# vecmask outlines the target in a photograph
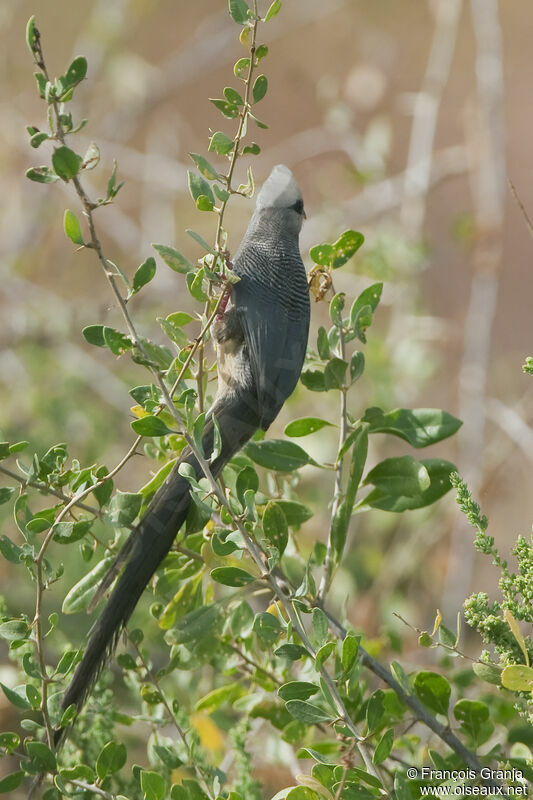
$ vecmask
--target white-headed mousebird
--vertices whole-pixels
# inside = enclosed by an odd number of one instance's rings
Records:
[[[296,386],[304,359],[308,337],[310,306],[306,275],[299,250],[298,238],[305,214],[301,192],[291,172],[286,166],[278,165],[272,171],[257,197],[256,208],[234,260],[234,272],[241,279],[232,286],[230,305],[214,328],[218,359],[218,390],[204,427],[203,450],[208,459],[213,449],[213,417],[217,419],[221,437],[220,453],[210,466],[215,479],[230,459],[250,438],[258,428],[267,430]],[[198,479],[203,476],[202,469],[190,449],[186,448],[116,558],[116,565],[125,564],[101,614],[90,632],[86,648],[61,701],[64,709],[73,704],[80,709],[109,657],[149,581],[169,551],[180,528],[185,520],[190,503],[189,483],[179,472],[179,464],[192,465]],[[56,732],[56,745],[61,741],[63,729]]]

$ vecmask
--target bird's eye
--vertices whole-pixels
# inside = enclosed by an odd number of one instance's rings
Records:
[[[297,213],[302,214],[304,210],[304,204],[302,199],[298,199],[290,208],[294,209]]]

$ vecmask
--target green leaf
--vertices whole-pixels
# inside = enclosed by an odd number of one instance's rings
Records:
[[[283,472],[290,472],[310,463],[310,457],[302,448],[292,442],[274,439],[257,442],[249,442],[244,449],[244,451],[252,461],[267,469]]]
[[[351,357],[349,369],[350,379],[350,384],[352,384],[360,378],[364,371],[365,363],[365,359],[364,354],[360,351],[355,351]]]
[[[247,154],[258,155],[261,151],[261,149],[257,143],[253,142],[249,145],[247,145],[243,148],[242,152],[243,154]]]
[[[229,6],[229,12],[234,21],[242,26],[247,23],[249,19],[250,10],[245,0],[229,0],[228,4]]]
[[[392,512],[398,512],[420,508],[431,504],[439,499],[451,489],[450,474],[456,470],[455,465],[441,459],[424,459],[417,462],[425,469],[430,481],[430,486],[422,491],[415,492],[411,495],[394,494],[394,488],[392,484],[388,488],[384,485],[371,491],[361,502],[360,507],[373,507]],[[389,472],[392,478],[396,468],[393,464],[384,468],[384,472]],[[400,488],[401,479],[399,473],[403,470],[400,466],[397,477],[399,481],[396,488]],[[371,472],[365,478],[365,483],[369,482],[374,483],[370,480]],[[383,474],[385,484],[386,480]]]
[[[210,139],[208,150],[213,151],[220,155],[228,155],[233,149],[235,142],[222,132],[218,131],[213,134]]]
[[[166,317],[167,321],[176,326],[181,327],[195,320],[195,317],[185,312],[179,311],[171,314]]]
[[[133,280],[133,287],[130,296],[138,292],[142,287],[152,280],[156,272],[156,263],[154,257],[148,257],[138,268],[135,273]]]
[[[131,423],[131,426],[135,433],[144,436],[164,436],[173,432],[161,419],[160,417],[153,415],[148,415],[136,420]]]
[[[82,780],[90,783],[94,783],[95,777],[94,771],[87,765],[83,764],[79,764],[69,768],[61,769],[59,773],[62,779],[67,781],[70,780]]]
[[[316,607],[312,611],[312,628],[310,638],[314,647],[319,648],[324,645],[328,637],[329,625],[328,619],[325,613],[320,608]]]
[[[286,795],[286,800],[323,800],[324,796],[323,793],[319,793],[307,786],[301,785],[289,789]],[[280,800],[283,795],[278,793],[272,800]]]
[[[83,159],[72,150],[65,146],[60,146],[54,150],[52,157],[52,165],[57,175],[65,181],[67,181],[76,176],[80,170]]]
[[[296,699],[301,700],[306,700],[310,697],[318,692],[319,688],[316,684],[304,681],[289,681],[278,688],[278,694],[282,700],[287,701]]]
[[[5,696],[10,703],[17,708],[24,710],[31,708],[31,705],[28,700],[25,693],[25,686],[17,687],[15,689],[11,689],[0,682],[0,686]]]
[[[71,588],[64,599],[61,610],[65,614],[71,614],[86,611],[103,578],[115,557],[111,556],[101,561],[77,583]]]
[[[187,644],[198,643],[208,638],[212,639],[215,630],[218,629],[221,623],[222,613],[218,605],[212,604],[194,610],[185,615],[165,636],[166,640],[171,644]]]
[[[202,211],[206,211],[208,212],[213,210],[214,206],[214,201],[205,195],[200,195],[196,200],[196,206],[198,210]]]
[[[340,389],[344,387],[346,373],[348,368],[348,363],[338,357],[334,357],[327,363],[324,373],[324,381],[326,391],[333,389]]]
[[[297,529],[305,522],[313,516],[313,512],[304,505],[295,501],[281,500],[276,500],[277,504],[282,510],[289,526]]]
[[[389,756],[394,742],[394,729],[389,729],[383,735],[374,753],[372,760],[374,764],[379,765]]]
[[[343,553],[356,495],[362,476],[368,452],[368,433],[366,426],[360,428],[356,433],[353,439],[352,450],[352,457],[349,476],[344,497],[336,510],[331,523],[330,538],[334,565],[338,564]]]
[[[356,299],[353,303],[350,312],[350,327],[356,327],[362,311],[368,305],[373,313],[379,303],[384,285],[380,282],[368,286]]]
[[[324,644],[317,652],[315,658],[315,664],[318,671],[322,666],[323,664],[336,649],[336,644],[333,640]]]
[[[110,741],[102,749],[97,758],[95,766],[98,777],[103,780],[109,775],[113,774],[121,769],[126,762],[127,756],[127,751],[124,744],[120,744]]]
[[[324,243],[311,248],[310,253],[311,258],[316,264],[336,269],[344,265],[355,253],[360,248],[364,241],[364,236],[360,233],[353,230],[346,230],[334,244]]]
[[[36,41],[35,26],[35,15],[32,15],[29,19],[27,23],[26,30],[26,42],[30,50],[30,52],[34,53],[37,40]]]
[[[221,202],[225,202],[230,198],[230,193],[224,189],[221,188],[218,184],[214,184],[213,188],[216,196]],[[234,282],[239,280],[237,275],[233,275]]]
[[[167,265],[172,269],[177,272],[184,274],[194,270],[194,266],[189,262],[187,258],[174,248],[161,244],[152,244],[152,247],[156,250]]]
[[[440,714],[447,715],[451,692],[451,688],[448,682],[444,677],[437,673],[429,671],[422,671],[417,673],[413,685],[414,691],[423,704],[433,711]]]
[[[430,408],[408,409],[396,409],[384,414],[380,408],[371,408],[366,411],[363,419],[369,423],[369,433],[389,433],[403,439],[416,448],[422,448],[438,442],[456,433],[463,423],[444,410]]]
[[[30,630],[27,624],[24,620],[12,619],[0,624],[0,638],[10,642],[25,639],[29,636]]]
[[[128,336],[108,326],[103,326],[103,335],[104,343],[111,351],[114,355],[119,356],[131,348],[133,343]]]
[[[163,800],[167,795],[168,788],[165,780],[159,773],[142,769],[140,772],[140,781],[141,789],[144,793],[144,797],[143,800]]]
[[[350,633],[348,633],[345,638],[342,645],[342,650],[341,661],[344,674],[348,674],[354,666],[357,657],[359,646],[360,638]]]
[[[96,346],[103,347],[106,345],[104,334],[104,326],[99,324],[87,326],[82,329],[82,333],[87,342]]]
[[[468,725],[469,727],[474,728],[488,720],[490,715],[489,708],[486,704],[480,701],[462,698],[455,704],[454,711],[454,715],[457,720]]]
[[[200,173],[210,180],[215,180],[219,178],[219,174],[206,158],[196,153],[191,152],[189,154],[191,158],[195,163]]]
[[[303,657],[305,657],[309,655],[306,649],[300,645],[289,643],[281,645],[275,652],[274,655],[281,658],[286,658],[292,661],[296,661]]]
[[[239,108],[236,104],[230,103],[225,99],[213,98],[209,98],[210,102],[228,119],[233,119],[239,115]]]
[[[14,494],[16,490],[12,487],[2,487],[0,490],[0,505],[4,504],[9,501]]]
[[[60,674],[64,674],[68,673],[76,658],[78,654],[78,652],[74,650],[68,650],[62,655],[60,660],[56,668],[56,673]]]
[[[205,275],[204,268],[200,268],[196,273],[188,273],[186,278],[189,291],[192,297],[199,302],[203,303],[207,301],[208,297],[203,288],[203,283]]]
[[[497,686],[501,684],[502,675],[502,671],[500,668],[490,664],[479,662],[475,662],[472,666],[472,668],[477,677],[487,682]]]
[[[109,201],[113,199],[118,193],[124,184],[124,182],[120,182],[118,185],[116,184],[117,164],[116,160],[114,160],[112,173],[107,183],[106,192],[106,200]]]
[[[59,522],[54,525],[54,531],[53,540],[61,544],[71,544],[83,538],[89,531],[93,523],[93,519],[81,519],[75,522]]]
[[[281,624],[278,618],[269,612],[260,612],[255,616],[252,628],[253,631],[262,641],[268,645],[272,644],[277,640],[280,635],[282,628]]]
[[[78,245],[83,245],[84,243],[79,221],[76,215],[68,209],[64,212],[64,230],[68,238],[74,243]]]
[[[208,198],[214,206],[214,197],[210,186],[204,178],[190,170],[188,170],[188,178],[189,190],[193,200],[197,203],[199,197],[204,196]]]
[[[331,267],[336,269],[342,266],[351,258],[364,242],[364,236],[359,232],[352,230],[346,230],[333,245],[334,251],[334,255]]]
[[[78,56],[70,65],[63,79],[64,86],[68,89],[72,88],[81,82],[86,77],[87,69],[87,62],[86,58],[82,56]]]
[[[331,715],[320,708],[303,700],[295,699],[286,701],[286,707],[290,714],[296,719],[308,724],[316,724],[324,722],[328,722],[332,719]]]
[[[190,229],[186,229],[186,233],[198,243],[205,251],[209,252],[213,255],[218,256],[217,252],[196,232]]]
[[[249,118],[261,129],[268,129],[268,125],[257,118],[254,114],[250,113],[249,114]]]
[[[254,83],[252,92],[254,104],[263,99],[267,92],[268,86],[268,81],[265,75],[259,75],[256,79]]]
[[[27,170],[25,174],[27,178],[35,182],[48,184],[59,180],[59,176],[46,166],[42,166],[38,167],[34,167]]]
[[[275,0],[271,4],[264,19],[265,22],[267,22],[271,19],[278,14],[281,8],[281,0]]]
[[[20,745],[20,737],[17,733],[13,732],[7,731],[0,733],[0,748],[2,748],[9,754],[18,748],[17,747]]]
[[[31,136],[30,143],[31,146],[36,149],[45,141],[51,137],[47,133],[41,132],[37,132]]]
[[[34,76],[36,80],[40,97],[44,99],[46,95],[46,90],[48,82],[43,74],[39,72],[34,72]]]
[[[234,88],[230,87],[224,87],[224,95],[228,102],[241,106],[244,104],[244,101],[240,94]]]
[[[369,732],[373,732],[379,728],[381,721],[385,714],[384,699],[384,691],[378,688],[371,696],[368,701],[366,711],[366,719]]]
[[[345,292],[338,292],[331,300],[329,308],[330,317],[334,325],[339,328],[343,328],[343,322],[342,313],[345,303]]]
[[[316,417],[307,417],[294,420],[287,425],[284,432],[288,437],[302,437],[313,433],[327,426],[332,426],[332,423]]]
[[[474,741],[477,747],[487,741],[493,733],[494,728],[493,724],[489,721],[489,707],[484,703],[480,701],[463,698],[456,703],[454,710],[454,715],[457,720],[461,722],[461,729]]]
[[[244,495],[247,490],[250,490],[256,493],[259,487],[259,478],[254,468],[248,465],[247,465],[238,474],[236,482],[236,491],[237,497],[242,506],[245,507],[245,502]]]
[[[122,527],[131,524],[137,516],[141,507],[142,501],[142,495],[135,493],[117,491],[110,503],[108,512],[111,520],[114,524]]]
[[[406,778],[400,771],[396,771],[394,778],[394,791],[396,800],[412,800],[413,796],[409,787],[408,782]]]
[[[55,755],[45,743],[37,741],[26,741],[24,745],[29,757],[36,762],[40,769],[44,770],[55,770],[57,765]]]
[[[395,458],[386,459],[378,464],[369,472],[364,481],[366,485],[371,484],[388,495],[394,497],[417,497],[430,486],[430,478],[425,466],[411,456],[403,456]]]
[[[247,80],[248,73],[250,66],[250,58],[241,58],[235,63],[234,68],[234,72],[235,76],[243,80]]]
[[[326,243],[322,243],[311,248],[309,252],[311,258],[315,264],[328,267],[331,266],[334,256],[334,250],[333,245]]]
[[[264,535],[270,544],[277,548],[280,558],[283,554],[288,544],[288,524],[284,513],[282,509],[276,501],[269,501],[265,509],[262,522]]]
[[[501,684],[506,688],[512,691],[533,691],[533,668],[522,664],[516,665],[509,665],[505,667],[501,673]]]
[[[11,792],[18,788],[24,778],[26,773],[21,770],[19,770],[8,775],[1,779],[0,780],[0,793],[4,793]]]
[[[210,571],[211,578],[217,582],[227,586],[238,587],[244,586],[258,579],[245,570],[237,567],[218,567]]]
[[[249,690],[240,682],[233,682],[217,688],[211,691],[195,703],[195,711],[206,711],[209,715],[225,704],[232,705],[237,699],[247,694]]]
[[[309,369],[301,372],[300,378],[303,385],[311,391],[322,392],[326,391],[324,372],[319,370],[313,370]]]
[[[268,46],[262,44],[257,47],[255,54],[256,61],[258,62],[268,55],[268,50],[269,52]]]

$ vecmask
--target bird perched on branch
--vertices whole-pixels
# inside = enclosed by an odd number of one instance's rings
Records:
[[[298,239],[305,213],[301,191],[287,166],[277,165],[258,194],[255,211],[234,260],[234,271],[240,280],[232,286],[231,303],[214,329],[218,359],[218,390],[204,427],[203,450],[207,459],[213,451],[215,417],[220,433],[219,453],[210,466],[215,479],[230,459],[250,438],[257,429],[268,429],[298,381],[305,354],[308,335],[310,308],[306,275],[299,250]],[[180,474],[179,465],[186,463],[192,467],[198,480],[203,476],[202,468],[191,450],[187,448],[155,495],[142,519],[134,529],[116,559],[116,566],[126,563],[99,618],[91,630],[86,648],[61,701],[64,709],[73,704],[80,709],[155,571],[168,553],[185,518],[191,501],[188,481]],[[61,741],[63,730],[56,732],[56,745]]]

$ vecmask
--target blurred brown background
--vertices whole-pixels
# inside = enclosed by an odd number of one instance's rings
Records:
[[[418,456],[444,456],[456,462],[491,521],[490,531],[505,554],[519,533],[527,535],[532,521],[533,379],[520,370],[526,356],[533,353],[531,304],[533,241],[506,181],[511,178],[526,209],[533,213],[533,158],[530,151],[533,6],[518,0],[394,0],[286,0],[280,14],[260,31],[271,52],[262,65],[270,87],[257,112],[270,128],[252,132],[263,153],[251,161],[258,184],[280,160],[293,168],[304,192],[308,217],[301,240],[305,259],[310,246],[354,227],[365,234],[366,246],[334,279],[352,297],[376,279],[386,283],[367,349],[367,373],[351,392],[350,411],[358,417],[366,406],[441,406],[466,421],[456,438]],[[79,53],[88,57],[89,73],[71,105],[75,118],[88,117],[89,123],[72,143],[82,154],[92,139],[100,145],[102,163],[84,179],[92,195],[102,197],[114,157],[125,185],[115,204],[96,213],[107,252],[129,275],[151,252],[151,241],[174,245],[194,260],[202,254],[184,231],[192,227],[208,239],[214,234],[214,216],[197,212],[187,192],[188,151],[206,154],[209,129],[235,130],[208,101],[227,85],[239,87],[231,66],[244,52],[223,0],[88,0],[83,5],[54,0],[0,4],[1,47],[0,204],[0,368],[1,426],[4,439],[27,438],[41,452],[57,441],[69,441],[70,453],[85,462],[116,463],[130,443],[128,387],[147,381],[142,369],[85,343],[80,328],[98,322],[120,326],[120,319],[91,252],[76,252],[61,230],[64,208],[80,209],[69,185],[40,186],[24,179],[27,167],[49,162],[49,152],[31,150],[24,125],[45,126],[45,104],[38,98],[23,32],[28,16],[35,14],[50,72],[60,74]],[[429,626],[437,606],[445,609],[451,626],[463,600],[472,590],[493,589],[494,573],[472,550],[472,536],[449,494],[436,508],[397,516],[378,512],[354,518],[351,552],[334,585],[338,604],[347,596],[350,618],[371,636],[398,624],[390,614],[395,609],[419,626]],[[156,341],[165,341],[155,318],[189,306],[182,278],[159,262],[157,277],[130,306],[140,328]],[[326,535],[331,486],[311,469],[302,475],[301,493],[317,514],[302,532],[303,547]],[[316,413],[336,420],[330,400],[299,388],[273,430],[279,436],[290,417]],[[22,596],[5,561],[0,564],[1,587],[11,607],[31,608],[32,598]],[[226,218],[234,252],[252,205],[235,200]],[[144,483],[151,464],[137,460],[122,473],[119,487],[132,490]],[[413,451],[405,444],[374,436],[372,460]],[[335,444],[322,434],[300,443],[332,458]],[[328,318],[324,303],[313,307],[313,331]],[[67,577],[57,591],[60,598],[73,582]],[[4,532],[14,532],[9,517],[4,517]]]

